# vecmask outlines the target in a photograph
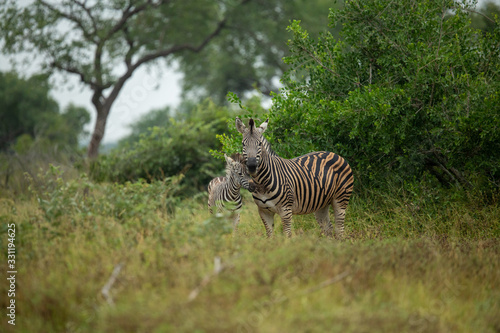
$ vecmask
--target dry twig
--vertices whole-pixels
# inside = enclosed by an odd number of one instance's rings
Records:
[[[114,306],[114,302],[110,294],[110,290],[113,285],[115,282],[117,277],[121,270],[123,266],[123,263],[119,263],[119,264],[115,266],[112,273],[110,277],[106,283],[101,290],[102,295],[104,296],[110,306]]]
[[[210,274],[206,275],[198,286],[190,292],[188,299],[188,303],[194,300],[205,286],[209,283],[212,278],[216,276],[228,266],[223,266],[221,263],[221,258],[217,256],[214,259],[214,271]]]

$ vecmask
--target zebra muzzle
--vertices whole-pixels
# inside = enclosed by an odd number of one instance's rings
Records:
[[[257,159],[254,157],[247,159],[247,167],[250,174],[252,174],[256,173],[257,167]]]

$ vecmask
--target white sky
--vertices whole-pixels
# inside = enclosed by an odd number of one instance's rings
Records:
[[[115,142],[129,133],[128,125],[136,121],[143,115],[154,109],[162,108],[166,106],[176,107],[179,103],[181,91],[180,82],[183,76],[172,68],[168,68],[161,62],[149,68],[145,66],[140,67],[127,82],[120,93],[112,108],[108,119],[103,143]],[[54,80],[57,84],[52,91],[52,95],[62,109],[70,103],[86,107],[91,114],[91,121],[86,129],[92,133],[95,119],[95,112],[91,100],[91,90],[80,83],[76,75],[66,75],[65,83],[61,75],[55,75]],[[7,71],[12,69],[8,59],[0,54],[0,71]],[[22,74],[28,76],[36,72],[36,64],[23,69]],[[487,0],[479,0],[480,4]]]

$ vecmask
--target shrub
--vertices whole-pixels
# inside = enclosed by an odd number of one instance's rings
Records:
[[[35,196],[46,220],[52,223],[58,223],[60,217],[70,217],[73,221],[77,218],[102,217],[108,217],[123,221],[132,220],[139,220],[144,223],[153,219],[159,210],[166,214],[175,212],[175,205],[177,201],[176,194],[181,177],[167,178],[161,181],[157,180],[147,183],[143,180],[133,183],[95,184],[84,174],[77,178],[66,182],[63,178],[63,172],[55,166],[51,166],[50,170],[38,178],[42,180],[37,184],[31,182],[30,189]]]
[[[161,127],[150,127],[147,132],[140,135],[139,141],[128,143],[106,155],[101,156],[97,162],[92,167],[92,178],[100,181],[105,180],[123,183],[127,181],[135,181],[143,178],[149,182],[184,173],[183,190],[178,194],[191,195],[204,190],[211,179],[221,171],[223,164],[212,158],[209,151],[221,147],[215,136],[226,131],[226,122],[230,112],[227,108],[217,106],[210,101],[205,101],[191,110],[189,114],[178,114]]]
[[[407,179],[420,178],[425,170],[436,176],[445,185],[456,183],[468,187],[475,174],[497,186],[500,178],[500,115],[498,111],[500,80],[500,29],[484,35],[470,26],[470,4],[458,5],[455,1],[433,2],[372,0],[347,2],[344,9],[330,11],[330,25],[342,23],[343,41],[338,41],[327,33],[315,42],[296,20],[288,29],[294,34],[289,43],[292,53],[286,60],[293,68],[283,79],[285,86],[282,94],[275,96],[271,112],[272,134],[283,150],[295,153],[315,149],[333,150],[346,157],[365,179],[385,178],[389,174]],[[304,81],[293,75],[303,69],[308,75]]]
[[[347,1],[343,9],[330,11],[330,26],[343,25],[341,41],[326,32],[315,41],[296,20],[288,27],[293,36],[289,43],[292,55],[284,60],[293,68],[282,77],[284,87],[279,95],[275,93],[269,114],[270,125],[266,135],[273,147],[281,156],[290,158],[315,150],[326,150],[336,152],[347,159],[355,171],[359,182],[372,185],[384,185],[390,178],[406,182],[422,178],[425,172],[432,175],[447,187],[457,183],[466,188],[477,184],[480,188],[498,190],[500,182],[500,113],[498,107],[500,100],[500,28],[484,33],[470,27],[471,4],[448,1],[441,2],[405,0],[400,2],[381,0],[359,1]],[[231,147],[241,139],[238,135],[223,138],[224,147]]]

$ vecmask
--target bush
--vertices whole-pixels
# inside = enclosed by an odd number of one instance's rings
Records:
[[[144,223],[153,219],[159,210],[165,213],[173,213],[177,202],[176,195],[180,178],[167,178],[162,181],[154,181],[149,184],[142,180],[134,183],[128,182],[124,184],[95,184],[84,174],[77,178],[69,181],[63,180],[63,171],[52,165],[49,171],[38,177],[41,181],[37,183],[31,182],[30,190],[35,196],[46,220],[51,223],[57,223],[61,217],[71,216],[72,220],[93,217],[110,217],[121,221],[132,220],[138,220]]]
[[[383,185],[389,177],[401,181],[411,181],[421,178],[425,172],[430,173],[447,187],[457,184],[467,188],[476,184],[482,188],[498,190],[500,182],[500,111],[500,28],[484,34],[470,27],[470,8],[468,4],[460,5],[454,1],[432,2],[371,0],[367,1],[348,1],[343,9],[330,11],[330,25],[343,24],[342,40],[337,40],[327,32],[314,41],[296,20],[288,27],[293,36],[289,43],[292,55],[284,60],[293,67],[282,78],[284,87],[279,95],[274,95],[272,107],[269,113],[270,125],[266,135],[274,148],[281,156],[290,158],[315,150],[326,150],[336,152],[346,158],[356,172],[361,183]],[[228,139],[224,144],[229,147],[234,140]]]
[[[346,157],[365,179],[385,178],[389,173],[407,179],[420,178],[426,169],[446,185],[457,183],[467,187],[475,174],[497,187],[500,179],[500,114],[496,106],[500,101],[500,32],[498,28],[485,36],[470,27],[470,5],[458,6],[455,1],[431,2],[373,0],[368,2],[349,1],[343,10],[330,10],[331,25],[342,23],[343,42],[326,33],[317,41],[312,40],[296,21],[288,28],[294,35],[289,44],[293,55],[285,60],[295,68],[284,77],[285,88],[282,94],[274,98],[271,113],[272,134],[284,150],[296,153],[312,149],[332,150]],[[293,76],[298,70],[306,70],[308,77],[303,81]]]
[[[150,127],[147,132],[140,135],[139,141],[128,143],[106,155],[100,156],[97,162],[93,164],[91,174],[93,179],[100,181],[104,180],[123,183],[127,181],[133,181],[144,179],[149,182],[184,173],[183,189],[179,194],[188,196],[205,190],[210,180],[222,170],[223,164],[212,158],[210,154],[210,149],[216,149],[220,147],[216,135],[226,131],[226,123],[230,113],[229,109],[216,106],[212,101],[205,101],[186,114],[178,114],[170,119],[168,123],[161,127]]]

